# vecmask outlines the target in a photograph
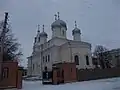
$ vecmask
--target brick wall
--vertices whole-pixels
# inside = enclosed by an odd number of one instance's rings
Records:
[[[0,88],[3,88],[1,89],[6,88],[15,88],[20,87],[21,89],[22,85],[22,81],[21,83],[22,77],[22,71],[21,73],[18,69],[18,63],[16,62],[6,62],[2,63],[2,78],[0,82]]]
[[[76,65],[72,63],[67,63],[69,64],[64,64],[63,68],[64,70],[64,82],[69,82],[76,81]]]
[[[120,68],[108,68],[104,69],[95,69],[81,70],[77,70],[77,80],[80,81],[93,80],[98,79],[109,78],[116,77],[120,77]]]
[[[53,83],[56,84],[61,82],[61,83],[65,82],[64,83],[70,82],[77,81],[76,74],[76,64],[74,63],[62,63],[60,64],[56,64],[55,67],[57,69],[53,69]]]
[[[2,78],[1,83],[0,83],[2,87],[7,87],[5,86],[10,87],[15,87],[16,86],[17,72],[18,68],[17,67],[18,64],[14,62],[15,63],[11,62],[4,62],[2,65]]]

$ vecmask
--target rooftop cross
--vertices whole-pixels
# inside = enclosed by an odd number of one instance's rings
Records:
[[[43,33],[44,31],[44,23],[43,25]]]
[[[77,28],[77,24],[75,20],[75,28]]]
[[[38,32],[40,32],[40,25],[38,23]]]
[[[61,13],[57,12],[58,16],[58,21],[60,18],[59,14]]]
[[[55,13],[54,17],[55,15],[55,20],[57,20],[57,15]]]

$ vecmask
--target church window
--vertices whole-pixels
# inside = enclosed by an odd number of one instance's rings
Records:
[[[48,55],[48,63],[50,60],[50,55]]]
[[[47,61],[47,55],[46,57],[46,63]]]
[[[76,65],[79,65],[79,59],[78,55],[75,55],[74,58]]]
[[[63,29],[62,33],[64,37],[64,35],[65,33]]]
[[[39,43],[40,41],[40,36],[38,39]]]
[[[35,44],[37,42],[37,38],[35,36]]]
[[[33,71],[34,69],[34,63],[33,65]]]
[[[89,58],[87,54],[86,57],[86,65],[89,65]]]
[[[43,63],[44,61],[44,55],[43,57]]]
[[[47,71],[47,67],[45,66],[44,70],[45,68],[45,71]]]

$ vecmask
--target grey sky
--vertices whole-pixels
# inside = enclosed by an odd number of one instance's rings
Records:
[[[82,40],[88,41],[88,42],[92,43],[93,47],[97,44],[101,44],[111,49],[112,48],[116,48],[120,47],[120,40],[119,36],[120,32],[120,11],[119,13],[120,7],[120,0],[0,0],[0,19],[3,17],[1,13],[3,13],[4,10],[9,12],[11,25],[12,25],[13,33],[15,33],[17,38],[19,39],[19,41],[22,45],[23,50],[24,54],[24,58],[30,55],[32,51],[33,41],[36,34],[37,28],[37,24],[40,24],[42,27],[42,24],[45,24],[45,30],[49,35],[49,40],[51,37],[51,30],[50,25],[54,20],[54,14],[59,11],[60,13],[60,18],[66,22],[68,26],[67,35],[69,39],[72,39],[72,30],[74,27],[74,22],[76,19],[79,28],[81,29],[82,33]]]

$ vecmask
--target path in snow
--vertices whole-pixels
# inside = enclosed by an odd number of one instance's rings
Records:
[[[114,78],[112,79],[107,79],[97,80],[89,81],[79,82],[73,83],[69,83],[62,85],[42,85],[40,81],[33,81],[35,82],[29,81],[24,81],[23,84],[23,89],[21,90],[120,90],[120,78]]]

